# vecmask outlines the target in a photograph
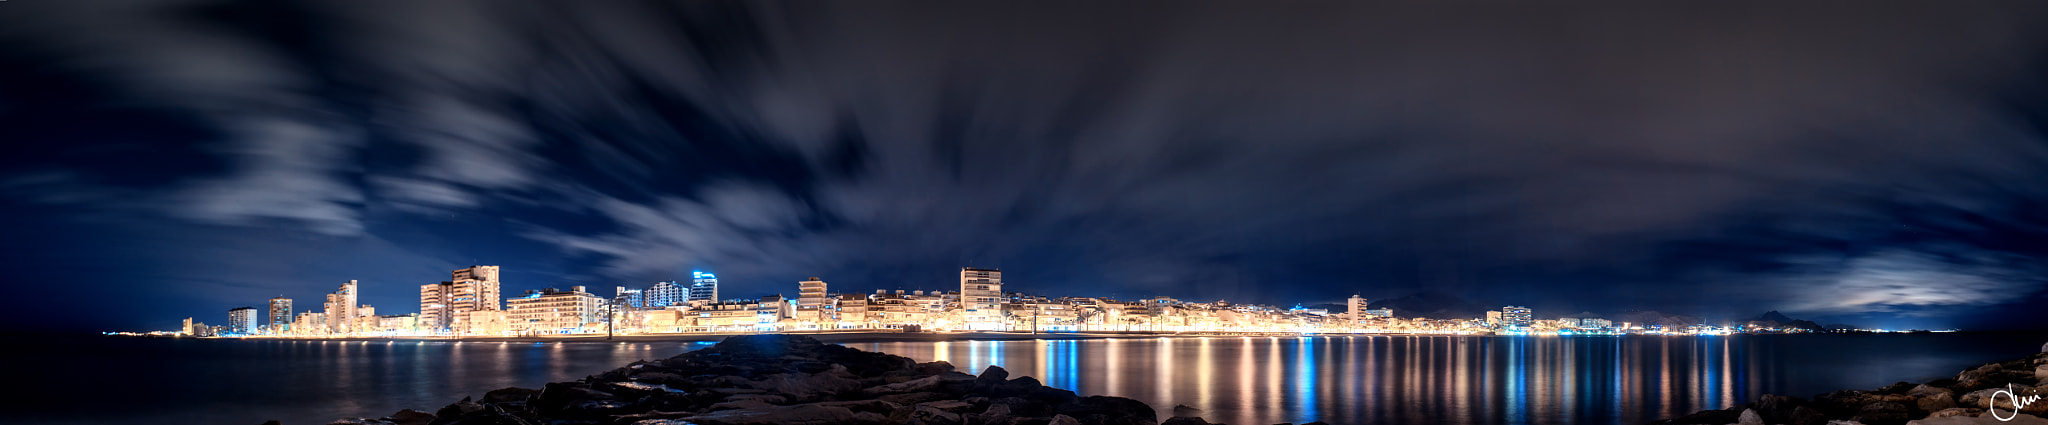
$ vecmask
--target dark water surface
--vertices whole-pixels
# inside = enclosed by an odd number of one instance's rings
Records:
[[[1167,413],[1175,403],[1201,408],[1209,421],[1253,425],[1320,420],[1336,423],[1636,423],[1740,403],[1766,393],[1806,396],[1843,388],[1872,388],[1900,380],[1922,381],[1951,375],[1966,366],[2021,357],[2038,350],[2048,334],[1960,334],[1677,337],[1255,337],[850,343],[845,345],[926,360],[943,359],[975,372],[991,364],[1084,394],[1118,395],[1145,401]],[[547,382],[573,380],[642,359],[663,358],[705,346],[686,342],[566,343],[337,342],[45,337],[16,339],[5,348],[13,390],[0,397],[0,424],[156,423],[175,424],[257,424],[273,418],[288,424],[323,424],[341,416],[384,416],[406,407],[431,411],[463,397],[511,386],[535,388]]]

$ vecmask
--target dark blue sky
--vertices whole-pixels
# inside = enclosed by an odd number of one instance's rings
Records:
[[[508,294],[541,287],[645,285],[702,269],[720,274],[728,297],[794,292],[795,281],[819,275],[840,291],[954,288],[957,266],[1002,267],[1013,290],[1052,295],[1149,296],[1286,304],[1440,291],[1488,304],[1521,304],[1552,312],[1644,310],[1747,317],[1769,309],[1820,321],[1903,327],[2043,328],[2048,266],[2048,16],[2041,2],[1877,2],[1369,5],[1350,2],[1057,4],[589,2],[118,2],[25,0],[0,3],[0,201],[7,222],[0,278],[21,302],[3,311],[12,324],[63,330],[169,329],[186,316],[221,323],[227,309],[285,294],[306,310],[345,279],[362,280],[363,300],[386,314],[417,312],[417,288],[470,264],[503,265]]]

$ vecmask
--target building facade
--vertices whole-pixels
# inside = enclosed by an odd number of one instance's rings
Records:
[[[961,322],[970,329],[993,329],[1001,319],[1001,306],[1003,302],[1003,287],[1000,270],[967,267],[961,269],[959,300],[961,307]]]
[[[417,324],[422,330],[431,331],[449,330],[459,333],[469,331],[469,317],[472,313],[482,311],[500,311],[500,266],[473,266],[465,269],[456,270],[451,273],[452,281],[421,286],[421,314]]]
[[[252,335],[257,333],[258,325],[258,309],[252,306],[246,306],[229,310],[228,326],[229,332],[242,335]]]
[[[799,295],[794,316],[798,321],[821,322],[833,320],[828,310],[827,289],[827,284],[818,277],[811,277],[807,280],[799,283]]]
[[[284,334],[289,332],[294,316],[292,299],[280,297],[269,300],[268,332],[272,334]]]
[[[640,289],[629,289],[623,286],[617,286],[615,290],[615,297],[614,302],[624,307],[637,308],[642,308],[646,306],[644,290]]]
[[[323,313],[328,318],[326,331],[331,334],[346,334],[353,331],[354,318],[357,317],[356,310],[359,286],[357,280],[350,280],[340,286],[337,291],[326,296],[326,301],[323,305]]]
[[[656,283],[646,291],[647,306],[655,308],[686,304],[688,294],[688,290],[676,281],[667,281]]]
[[[692,271],[692,283],[689,289],[687,301],[706,301],[714,303],[718,302],[719,298],[718,287],[718,280],[714,274],[697,271]]]
[[[1525,307],[1515,306],[1506,306],[1501,311],[1501,325],[1506,327],[1523,328],[1528,328],[1534,325],[1533,313],[1531,309]]]
[[[551,288],[539,291],[529,291],[525,295],[507,300],[507,308],[505,312],[507,330],[521,334],[548,334],[581,333],[588,327],[599,322],[603,312],[604,300],[593,294],[586,292],[584,286],[575,286],[569,291],[561,291]]]

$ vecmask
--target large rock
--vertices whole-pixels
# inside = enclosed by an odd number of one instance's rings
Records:
[[[1917,403],[1917,407],[1919,411],[1932,413],[1952,408],[1958,407],[1951,393],[1944,391],[1928,396],[1920,398]]]
[[[1910,413],[1907,407],[1899,403],[1882,401],[1864,405],[1852,420],[1868,425],[1901,425],[1910,419]]]
[[[871,396],[930,391],[939,387],[941,383],[941,377],[934,375],[912,380],[862,389],[862,393]]]
[[[724,410],[685,418],[684,422],[706,425],[829,425],[855,423],[855,413],[845,407],[808,405],[778,406],[761,409]]]
[[[1755,409],[1745,409],[1740,414],[1737,421],[1735,423],[1738,425],[1767,425]]]

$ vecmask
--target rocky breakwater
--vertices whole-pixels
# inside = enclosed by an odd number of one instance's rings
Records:
[[[1157,425],[1155,409],[1144,403],[1126,398],[1097,396],[1082,397],[1070,391],[1045,386],[1032,377],[1009,378],[1007,371],[993,365],[978,376],[962,373],[944,361],[917,363],[905,357],[863,351],[796,335],[734,336],[712,347],[657,361],[643,361],[574,382],[550,383],[539,389],[506,388],[489,392],[477,400],[466,398],[429,415],[409,410],[384,419],[344,419],[334,424],[511,425],[634,425],[853,424],[1042,425],[1074,424]],[[1166,424],[1205,424],[1200,418],[1175,417]]]
[[[1811,399],[1767,394],[1755,402],[1718,410],[1703,411],[1682,417],[1654,422],[1658,424],[1732,424],[1755,425],[1769,424],[1824,425],[1860,424],[1877,425],[1920,424],[1971,424],[2048,425],[2048,379],[2048,351],[2018,360],[1987,364],[1962,372],[1956,376],[1918,384],[1900,382],[1870,391],[1844,390],[1818,395]]]

